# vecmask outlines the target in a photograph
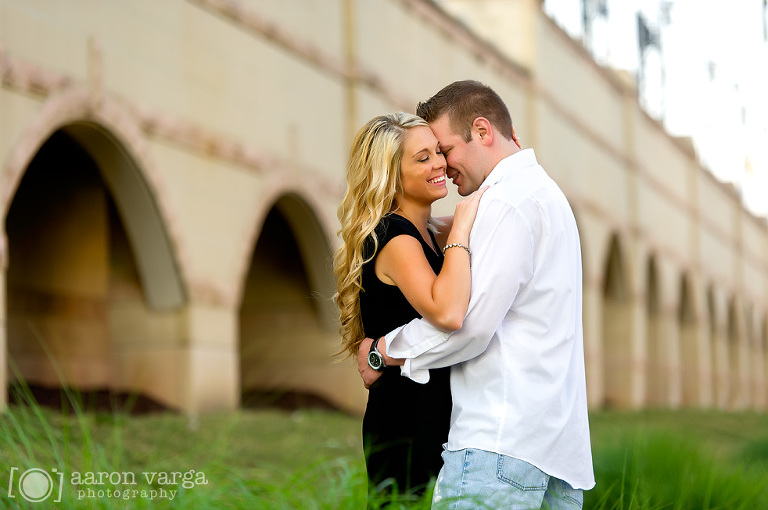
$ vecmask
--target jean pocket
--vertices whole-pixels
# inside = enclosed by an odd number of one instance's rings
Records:
[[[563,481],[563,488],[561,496],[564,500],[571,502],[579,508],[583,508],[583,491],[574,489],[569,485]]]
[[[546,491],[549,483],[549,476],[539,469],[527,462],[508,456],[498,455],[497,476],[498,479],[515,487],[520,490],[527,491]]]

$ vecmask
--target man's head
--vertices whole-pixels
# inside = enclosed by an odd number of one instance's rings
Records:
[[[519,148],[508,109],[499,96],[490,88],[476,81],[467,80],[455,82],[447,86],[425,102],[419,103],[416,114],[428,122],[439,142],[448,164],[447,174],[458,187],[459,194],[466,196],[479,188],[481,184],[500,160],[516,152]]]

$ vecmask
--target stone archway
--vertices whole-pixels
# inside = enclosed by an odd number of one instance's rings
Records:
[[[183,306],[186,300],[185,290],[164,220],[161,215],[154,196],[147,183],[142,170],[117,138],[108,130],[93,122],[74,122],[61,129],[84,147],[99,167],[100,173],[115,202],[119,214],[125,226],[126,233],[132,246],[139,274],[149,305],[155,309],[171,309]]]
[[[698,343],[696,324],[695,308],[691,286],[688,276],[684,274],[680,276],[679,296],[678,319],[681,359],[681,387],[682,391],[681,400],[682,406],[697,407],[703,402],[703,391],[701,375],[705,372],[701,362],[707,358],[700,351],[701,347]]]
[[[665,338],[662,325],[661,314],[661,299],[659,285],[659,278],[655,256],[650,256],[648,260],[646,277],[647,281],[646,310],[648,325],[647,330],[648,362],[647,385],[647,404],[652,407],[666,407],[669,402],[669,389],[671,385],[671,369],[665,347]]]
[[[23,378],[29,383],[47,386],[72,386],[85,389],[101,389],[110,385],[111,355],[108,327],[109,238],[107,234],[110,221],[107,195],[95,163],[72,138],[60,131],[55,133],[45,142],[31,162],[20,183],[6,218],[6,229],[9,245],[9,262],[7,274],[7,331],[9,359],[13,372],[10,379]]]
[[[166,228],[140,166],[116,135],[96,121],[71,121],[52,131],[30,156],[26,166],[5,171],[14,180],[13,193],[6,201],[6,227],[8,246],[6,333],[9,361],[17,367],[17,375],[30,382],[48,386],[65,385],[86,390],[141,393],[173,408],[180,405],[179,375],[184,369],[177,353],[183,336],[182,309],[187,298]]]
[[[297,406],[317,405],[338,407],[358,410],[359,391],[350,391],[350,366],[336,363],[333,356],[339,347],[337,312],[332,300],[335,288],[332,272],[332,255],[328,240],[314,212],[298,194],[287,193],[280,196],[266,215],[255,246],[243,290],[240,311],[240,363],[242,402],[244,406],[274,405]]]
[[[739,314],[738,304],[736,298],[731,297],[728,304],[727,325],[728,378],[728,409],[733,410],[743,409],[746,403],[742,381],[744,374],[742,360],[742,340],[744,333],[743,329],[744,327],[743,321]]]
[[[630,407],[632,403],[633,360],[631,326],[631,306],[627,272],[625,266],[626,262],[620,246],[618,236],[614,235],[611,239],[605,269],[603,293],[603,331],[604,357],[605,404],[610,407]]]
[[[715,288],[711,284],[707,291],[707,304],[711,355],[713,362],[714,381],[713,382],[713,394],[715,406],[720,409],[726,409],[728,404],[729,384],[729,361],[728,338],[726,332],[726,328],[721,318],[722,314],[716,298]]]

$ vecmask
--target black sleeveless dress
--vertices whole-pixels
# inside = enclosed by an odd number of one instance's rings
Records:
[[[421,494],[432,476],[436,478],[442,465],[442,445],[447,442],[452,402],[450,391],[450,367],[430,370],[430,381],[426,384],[420,384],[400,375],[400,367],[385,367],[382,376],[370,387],[367,406],[363,421],[363,441],[370,488],[387,485],[386,480],[392,478],[399,493],[411,492]],[[379,251],[393,238],[400,235],[409,235],[419,240],[425,255],[435,274],[439,273],[444,257],[430,231],[431,247],[423,239],[418,230],[410,221],[396,214],[391,214],[382,219],[376,229],[378,249],[374,258],[364,265],[362,273],[363,290],[360,294],[361,316],[366,337],[376,339],[420,316],[396,286],[384,284],[375,274],[375,264]],[[373,250],[373,241],[369,239],[368,254]]]

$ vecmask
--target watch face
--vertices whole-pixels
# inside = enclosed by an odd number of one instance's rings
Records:
[[[369,366],[375,370],[380,370],[383,366],[383,358],[381,354],[377,352],[370,352],[368,356],[368,362]]]

